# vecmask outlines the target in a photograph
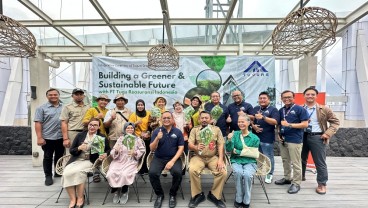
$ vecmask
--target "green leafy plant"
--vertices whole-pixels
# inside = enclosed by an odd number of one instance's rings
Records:
[[[213,132],[209,126],[207,126],[201,130],[200,131],[199,135],[200,137],[201,142],[206,146],[210,143],[212,139],[214,134],[213,133]]]
[[[91,146],[91,154],[96,154],[96,153],[100,154],[100,155],[104,153],[105,145],[105,138],[100,136],[96,135],[93,140]]]
[[[128,150],[132,150],[134,148],[135,142],[135,136],[131,134],[126,134],[124,137],[123,142],[122,140],[122,144],[128,148]]]
[[[154,106],[151,110],[151,116],[155,118],[160,118],[161,116],[161,111],[158,107]]]
[[[219,106],[221,105],[217,105],[213,107],[210,113],[213,119],[215,119],[217,121],[219,119],[223,112],[223,109]]]

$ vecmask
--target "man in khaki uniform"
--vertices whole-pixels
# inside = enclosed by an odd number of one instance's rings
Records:
[[[124,124],[129,121],[128,120],[129,118],[132,113],[130,109],[129,109],[124,106],[128,103],[128,99],[123,96],[125,95],[119,94],[118,94],[113,101],[116,105],[116,107],[108,111],[105,116],[104,121],[104,127],[109,128],[109,135],[108,133],[109,142],[111,149],[112,149],[116,142],[119,137],[123,135],[123,128]]]
[[[189,203],[189,207],[192,208],[197,207],[199,203],[203,202],[205,199],[204,193],[202,192],[201,181],[200,177],[202,170],[206,167],[211,170],[214,177],[214,182],[212,188],[207,197],[211,201],[218,207],[223,208],[227,206],[221,201],[221,197],[224,185],[226,179],[227,173],[223,158],[224,158],[224,139],[222,135],[221,131],[218,126],[208,125],[212,120],[210,113],[203,110],[200,114],[200,119],[201,125],[197,126],[193,128],[190,134],[189,141],[189,149],[195,152],[195,155],[190,159],[189,164],[189,171],[191,186],[191,195],[192,197]],[[204,145],[200,137],[200,130],[208,126],[209,126],[212,131],[213,135],[212,139],[207,146]]]
[[[66,150],[66,154],[69,155],[69,148],[77,134],[85,129],[82,123],[82,121],[83,117],[88,109],[90,108],[90,104],[85,104],[83,100],[84,100],[85,96],[84,94],[84,90],[83,90],[79,88],[75,88],[72,92],[72,94],[73,102],[64,106],[61,113],[60,117],[61,123],[61,127],[63,139],[63,145],[67,148]]]

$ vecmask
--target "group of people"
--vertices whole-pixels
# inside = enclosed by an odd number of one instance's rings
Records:
[[[328,177],[326,161],[326,145],[339,128],[339,121],[330,109],[315,102],[319,91],[312,87],[304,90],[305,104],[301,106],[294,103],[294,92],[287,90],[281,93],[281,98],[284,105],[280,110],[270,105],[270,95],[266,92],[261,92],[258,97],[258,105],[254,107],[243,100],[243,94],[239,91],[232,91],[233,103],[226,106],[220,102],[220,93],[214,91],[210,97],[210,102],[203,102],[200,95],[196,95],[191,98],[189,107],[185,108],[183,103],[175,101],[172,112],[167,110],[167,100],[163,97],[157,97],[153,103],[153,109],[147,111],[145,101],[141,99],[136,100],[134,112],[127,108],[128,99],[121,94],[116,95],[114,101],[115,107],[109,110],[105,107],[111,101],[107,95],[102,94],[96,98],[97,106],[93,107],[84,103],[84,90],[77,88],[72,91],[73,102],[65,105],[59,101],[59,90],[50,88],[46,93],[48,102],[37,108],[34,119],[38,145],[42,146],[44,153],[43,165],[45,176],[45,186],[53,184],[52,164],[65,154],[71,154],[71,158],[65,168],[62,177],[62,186],[67,190],[70,200],[69,207],[83,207],[84,203],[83,193],[87,170],[91,169],[96,160],[102,160],[109,156],[112,160],[106,176],[114,194],[113,203],[125,204],[128,199],[129,188],[138,172],[142,175],[148,174],[153,189],[157,197],[154,204],[155,208],[161,207],[164,200],[164,191],[161,186],[160,177],[164,169],[172,175],[172,183],[169,193],[169,207],[176,207],[176,195],[185,172],[181,159],[183,154],[190,156],[188,171],[190,179],[191,195],[188,207],[196,207],[206,199],[201,184],[201,174],[204,168],[208,168],[214,176],[214,182],[206,198],[218,207],[227,207],[222,200],[222,193],[227,175],[226,151],[229,155],[235,181],[235,207],[249,207],[251,199],[252,178],[257,169],[257,160],[260,151],[271,160],[271,170],[265,178],[265,183],[271,183],[273,179],[274,165],[274,144],[275,138],[279,140],[280,152],[284,170],[284,177],[274,182],[278,185],[291,184],[287,192],[291,194],[296,193],[300,190],[301,181],[305,179],[305,171],[309,150],[312,154],[317,170],[317,193],[325,194]],[[146,164],[149,151],[153,156],[149,169]],[[96,173],[93,177],[94,182],[100,182],[100,176]],[[143,162],[142,168],[138,170],[138,162]],[[53,177],[61,177],[55,172]]]

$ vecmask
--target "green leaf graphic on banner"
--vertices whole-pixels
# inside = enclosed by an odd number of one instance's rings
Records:
[[[97,101],[96,100],[97,97],[96,96],[92,96],[92,107],[97,107],[98,105]]]
[[[223,68],[226,62],[226,56],[202,56],[201,58],[202,60],[208,67],[217,72],[220,72]]]

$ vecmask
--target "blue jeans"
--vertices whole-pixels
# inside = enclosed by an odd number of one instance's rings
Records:
[[[251,198],[251,190],[252,186],[253,176],[256,172],[257,166],[255,163],[251,163],[243,165],[241,164],[236,163],[232,163],[233,172],[235,177],[235,182],[236,190],[235,201],[238,203],[250,204]]]
[[[266,143],[260,142],[260,149],[259,147],[260,152],[264,154],[270,159],[271,163],[271,169],[269,173],[269,174],[273,175],[274,169],[274,144],[272,143]]]

